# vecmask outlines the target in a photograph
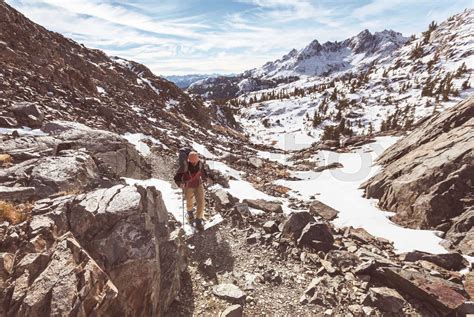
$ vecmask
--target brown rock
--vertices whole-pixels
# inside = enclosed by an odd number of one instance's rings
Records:
[[[442,314],[448,314],[453,312],[463,305],[467,298],[461,294],[465,293],[459,285],[440,278],[434,277],[420,272],[404,270],[399,268],[377,268],[374,273],[380,281],[387,285],[395,288],[402,293],[408,294],[422,301],[429,303]]]
[[[334,242],[334,238],[331,231],[330,227],[326,223],[320,222],[313,222],[307,224],[305,228],[304,228],[298,241],[298,246],[306,246],[311,247],[312,241],[322,242],[330,248]]]
[[[464,283],[464,288],[467,293],[469,296],[471,301],[474,301],[474,272],[472,271],[471,270],[468,274],[467,272]]]
[[[310,206],[309,211],[311,214],[316,215],[322,218],[327,221],[330,221],[336,218],[339,212],[331,207],[317,200],[312,202]]]
[[[454,252],[442,254],[431,254],[419,251],[413,251],[401,255],[401,260],[406,261],[413,262],[421,260],[427,261],[435,264],[447,270],[458,271],[466,267],[468,263],[460,253]]]
[[[302,231],[308,223],[315,222],[314,217],[308,212],[293,212],[288,218],[283,225],[282,233],[285,235],[291,235],[296,241],[300,236]]]
[[[24,125],[33,128],[37,128],[41,127],[44,118],[44,114],[39,108],[37,104],[29,102],[14,102],[10,109],[14,114],[17,120],[20,125]]]

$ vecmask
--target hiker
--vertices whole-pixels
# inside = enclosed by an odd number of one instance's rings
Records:
[[[208,176],[203,163],[201,161],[197,152],[189,150],[185,164],[180,164],[180,167],[174,178],[175,181],[178,186],[183,189],[184,195],[186,202],[187,218],[189,223],[195,223],[195,227],[199,230],[204,230],[203,221],[205,203],[204,188],[203,183],[207,181]],[[180,150],[180,161],[183,156],[187,150]],[[194,215],[194,200],[196,200],[197,209]]]

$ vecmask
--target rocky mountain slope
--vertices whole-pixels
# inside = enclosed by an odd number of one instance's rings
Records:
[[[357,136],[340,143],[332,139],[291,153],[277,148],[292,142],[271,146],[253,142],[241,132],[232,129],[233,117],[226,107],[220,107],[188,97],[174,85],[152,74],[143,66],[88,49],[36,25],[0,1],[2,50],[0,122],[0,315],[16,316],[69,315],[128,315],[179,316],[209,315],[232,316],[272,314],[293,315],[461,315],[472,312],[474,281],[471,262],[464,251],[469,241],[457,244],[472,227],[469,211],[463,211],[470,202],[469,194],[446,236],[456,249],[449,252],[441,246],[437,232],[404,228],[392,223],[373,201],[363,198],[358,186],[378,169],[370,164],[384,146],[396,142],[394,137]],[[416,136],[440,144],[433,151],[425,147],[426,155],[445,153],[434,159],[434,179],[421,165],[414,167],[409,161],[405,167],[427,172],[426,182],[431,185],[435,180],[440,186],[424,196],[429,203],[441,201],[443,194],[458,198],[466,188],[451,178],[464,179],[466,169],[457,163],[465,159],[457,145],[442,142],[444,129],[451,136],[466,129],[466,135],[455,135],[469,149],[472,100],[457,106],[460,112],[450,115],[444,126],[424,127]],[[206,217],[221,215],[223,222],[202,233],[192,235],[189,223],[183,220],[182,192],[171,183],[177,163],[176,149],[184,144],[190,144],[208,162],[210,177],[206,192]],[[305,109],[294,99],[281,94],[287,105],[279,109],[264,108],[271,98],[254,108],[271,116],[293,116]],[[254,129],[249,118],[241,114],[246,134],[276,133],[284,138],[290,126],[282,121],[278,124],[283,132],[274,130],[273,121],[264,122],[269,131]],[[360,168],[366,178],[348,179],[340,176],[353,176],[354,168]],[[390,189],[383,172],[378,183]],[[387,154],[391,166],[398,155]],[[295,78],[281,79],[284,87]],[[434,192],[441,195],[429,202]],[[405,154],[404,149],[389,151]],[[261,79],[271,84],[276,79]]]
[[[383,171],[367,182],[364,186],[367,196],[377,198],[381,207],[397,213],[392,219],[402,225],[414,228],[435,228],[444,232],[451,242],[450,246],[455,249],[459,249],[465,254],[474,256],[474,230],[473,226],[474,216],[474,169],[474,97],[472,96],[450,109],[431,118],[390,148],[378,159],[378,163],[384,166]]]
[[[151,135],[169,145],[179,141],[180,137],[189,133],[191,129],[211,128],[212,123],[226,124],[225,110],[205,106],[201,100],[191,98],[172,83],[155,75],[143,65],[115,57],[109,57],[101,51],[87,48],[61,35],[47,30],[31,21],[2,1],[0,7],[0,107],[1,127],[17,127],[25,124],[24,112],[15,116],[15,105],[24,102],[36,105],[44,115],[44,119],[48,121],[57,119],[74,121],[84,123],[90,126],[117,132],[122,134],[126,132],[138,132]],[[157,127],[171,131],[182,131],[178,134],[161,132]],[[41,126],[41,121],[35,125]]]

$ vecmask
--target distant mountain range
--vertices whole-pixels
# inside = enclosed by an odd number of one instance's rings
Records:
[[[224,76],[205,79],[195,82],[188,88],[188,92],[220,103],[227,102],[238,111],[240,123],[248,130],[253,132],[255,142],[266,143],[276,142],[282,132],[310,143],[322,138],[338,138],[352,134],[369,133],[388,130],[410,129],[418,121],[455,104],[473,92],[474,44],[474,9],[467,9],[439,24],[431,23],[419,39],[413,36],[408,38],[392,30],[372,33],[367,30],[341,42],[327,42],[321,45],[316,39],[301,50],[292,50],[281,58],[235,76]]]
[[[198,81],[209,78],[214,78],[220,76],[219,74],[189,74],[185,75],[173,75],[165,76],[166,79],[176,84],[179,88],[183,89],[187,89],[190,85]]]

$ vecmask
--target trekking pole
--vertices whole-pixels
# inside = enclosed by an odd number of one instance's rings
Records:
[[[183,220],[182,225],[184,229],[185,214],[185,210],[184,212],[185,207],[184,198],[184,187],[182,190],[182,210]]]

